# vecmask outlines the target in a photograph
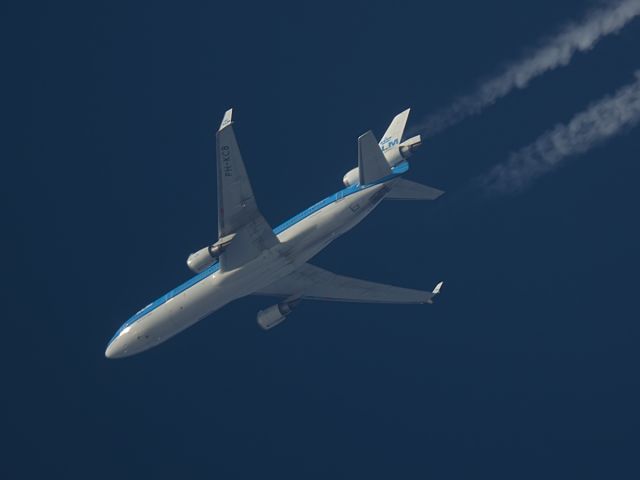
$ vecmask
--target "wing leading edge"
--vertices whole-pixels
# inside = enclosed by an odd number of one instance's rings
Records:
[[[255,293],[259,295],[275,296],[288,298],[330,301],[373,303],[414,304],[432,303],[433,297],[439,293],[442,283],[441,281],[432,292],[410,289],[361,280],[336,274],[310,264],[305,264],[286,277]]]

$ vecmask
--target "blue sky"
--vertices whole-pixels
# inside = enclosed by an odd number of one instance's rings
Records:
[[[410,478],[636,478],[640,392],[637,372],[640,329],[637,319],[639,131],[631,127],[584,153],[572,157],[519,193],[487,197],[470,188],[474,180],[601,98],[635,81],[640,19],[572,58],[569,65],[546,73],[471,117],[429,138],[413,160],[410,179],[445,189],[448,195],[435,203],[384,203],[370,218],[313,260],[316,265],[344,274],[416,288],[429,288],[443,278],[447,286],[434,306],[382,306],[303,302],[284,324],[265,334],[256,325],[255,316],[270,300],[254,296],[234,303],[159,348],[125,361],[107,361],[102,354],[111,335],[132,313],[191,276],[184,262],[189,254],[216,239],[214,132],[226,108],[233,107],[238,139],[260,208],[273,226],[340,188],[343,174],[356,164],[356,137],[371,128],[379,136],[395,114],[410,106],[413,126],[468,93],[594,5],[589,2],[487,2],[364,2],[298,5],[191,2],[35,2],[4,7],[5,100],[2,185],[6,305],[3,353],[2,478]]]

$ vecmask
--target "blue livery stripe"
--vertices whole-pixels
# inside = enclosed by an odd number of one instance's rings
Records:
[[[393,167],[391,175],[383,178],[371,184],[363,185],[358,184],[347,187],[324,199],[291,218],[273,229],[273,232],[278,235],[296,224],[327,206],[354,193],[388,181],[395,177],[403,174],[408,171],[409,167],[407,161]],[[110,343],[119,335],[122,330],[176,296],[182,293],[189,288],[217,272],[220,268],[219,262],[215,262],[214,264],[156,300],[135,314],[122,325],[115,334]]]

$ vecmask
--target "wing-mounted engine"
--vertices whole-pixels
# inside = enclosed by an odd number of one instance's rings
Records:
[[[272,306],[264,310],[259,311],[257,315],[257,322],[260,327],[265,330],[268,330],[283,322],[293,309],[301,300],[297,299],[296,300],[283,302]]]
[[[189,256],[187,260],[187,265],[189,269],[195,273],[200,273],[210,266],[215,263],[215,262],[224,250],[231,242],[235,235],[231,234],[220,239],[214,244],[203,248]]]

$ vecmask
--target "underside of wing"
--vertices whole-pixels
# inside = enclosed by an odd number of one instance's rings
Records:
[[[218,222],[219,238],[224,238],[230,235],[235,235],[220,257],[221,266],[222,270],[230,270],[238,267],[258,256],[262,251],[269,248],[278,243],[277,237],[258,209],[233,128],[232,115],[232,110],[228,110],[225,115],[216,136],[217,154],[218,202]]]
[[[439,287],[433,292],[417,290],[387,285],[338,275],[310,264],[305,264],[286,277],[255,293],[261,295],[279,296],[280,297],[332,301],[374,303],[409,304],[431,303],[432,299],[439,291]]]

